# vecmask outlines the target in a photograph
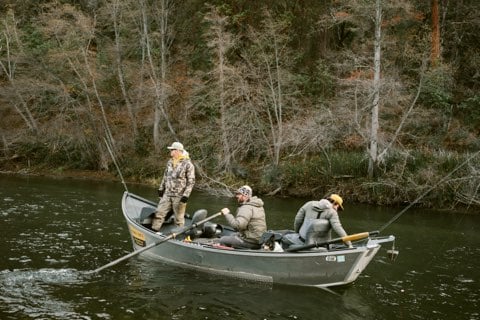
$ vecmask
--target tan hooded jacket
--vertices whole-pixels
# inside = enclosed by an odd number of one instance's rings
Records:
[[[235,217],[229,213],[225,214],[225,217],[230,226],[239,232],[241,238],[246,241],[253,243],[260,243],[261,237],[266,230],[267,229],[266,224],[265,212],[263,206],[263,202],[260,198],[253,196],[247,201],[241,204],[238,209]]]

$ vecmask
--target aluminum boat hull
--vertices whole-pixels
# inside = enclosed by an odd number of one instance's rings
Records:
[[[140,254],[169,264],[215,274],[238,278],[264,282],[303,286],[326,287],[344,285],[354,282],[372,260],[381,247],[381,243],[393,241],[395,237],[370,238],[351,249],[345,248],[330,250],[314,250],[295,252],[278,252],[263,250],[248,250],[230,249],[219,247],[201,239],[186,242],[183,236],[163,242]],[[157,234],[142,224],[142,213],[155,210],[156,204],[131,193],[125,192],[122,199],[122,209],[127,222],[134,250],[139,250],[153,243],[158,242],[171,234],[171,226],[162,227],[163,234]],[[191,219],[186,218],[186,226],[191,223]]]

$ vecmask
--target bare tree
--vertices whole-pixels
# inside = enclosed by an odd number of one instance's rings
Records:
[[[216,7],[210,7],[210,12],[205,16],[205,20],[209,23],[210,27],[207,35],[208,39],[207,46],[212,49],[214,58],[214,68],[211,73],[212,73],[215,87],[214,91],[217,96],[217,102],[219,113],[219,124],[221,136],[222,152],[222,162],[221,167],[229,171],[231,168],[232,154],[230,150],[230,143],[228,138],[227,109],[227,83],[232,74],[231,69],[228,65],[226,55],[229,49],[233,47],[235,43],[234,37],[226,30],[229,22],[227,16],[223,16]]]
[[[90,120],[90,124],[95,133],[93,138],[96,144],[99,157],[99,162],[98,164],[101,169],[108,169],[108,164],[110,161],[107,151],[104,147],[102,137],[108,140],[111,145],[114,145],[114,141],[113,136],[108,125],[107,114],[106,116],[104,106],[97,89],[95,79],[90,68],[87,55],[83,52],[84,65],[88,73],[88,78],[82,75],[76,66],[79,62],[75,62],[70,59],[68,59],[70,66],[77,76],[79,81],[81,82],[84,90],[84,94],[89,109],[88,118]],[[89,83],[90,81],[93,88],[93,93],[99,104],[102,116],[101,117],[101,125],[97,124],[98,121],[94,114],[96,114],[94,104],[90,96],[91,91]]]
[[[268,122],[266,126],[263,126],[267,132],[263,133],[271,147],[271,154],[274,166],[278,166],[285,139],[285,123],[286,119],[291,121],[295,116],[296,112],[298,116],[297,102],[295,98],[297,91],[293,81],[293,77],[289,70],[289,63],[291,60],[291,54],[288,49],[288,42],[290,39],[288,32],[288,21],[278,18],[274,18],[268,10],[265,10],[262,28],[258,31],[251,28],[249,34],[253,45],[249,54],[245,56],[252,67],[251,70],[255,73],[251,75],[255,80],[253,87],[262,89],[251,90],[253,93],[260,94],[256,102],[259,106],[256,106],[257,112],[265,115]]]
[[[108,115],[99,91],[97,87],[97,79],[103,77],[96,63],[96,52],[92,50],[95,37],[96,19],[85,15],[74,7],[68,4],[60,5],[55,4],[44,7],[46,13],[42,16],[43,32],[57,42],[56,52],[51,55],[56,59],[55,63],[65,64],[69,67],[64,69],[70,75],[72,70],[76,77],[68,78],[69,83],[73,83],[78,88],[76,93],[85,99],[84,104],[72,104],[75,114],[84,130],[77,132],[70,130],[71,134],[77,135],[79,140],[90,140],[96,147],[92,152],[98,160],[97,166],[101,169],[107,169],[110,161],[107,151],[103,142],[105,138],[112,142],[113,136],[108,124]],[[59,19],[64,15],[69,16],[68,20]],[[89,142],[85,142],[85,149],[89,146]]]
[[[141,0],[140,4],[142,19],[142,46],[144,47],[149,67],[149,75],[154,87],[155,96],[156,98],[154,111],[154,124],[153,133],[155,148],[158,149],[161,143],[160,138],[160,123],[162,118],[165,120],[171,134],[176,138],[177,135],[167,113],[166,109],[169,92],[167,84],[167,79],[168,63],[167,59],[168,53],[172,40],[169,30],[170,25],[169,20],[172,3],[168,0],[161,0],[160,5],[155,12],[157,13],[159,21],[159,40],[160,66],[157,68],[157,62],[153,52],[154,48],[154,44],[152,40],[152,32],[150,28],[151,23],[149,19],[147,1]]]
[[[407,119],[410,115],[416,104],[422,90],[424,80],[425,72],[427,65],[427,59],[423,59],[422,66],[420,70],[420,77],[416,93],[409,107],[404,114],[393,136],[390,140],[386,147],[380,152],[377,158],[379,162],[383,162],[388,152],[393,145],[397,140],[397,139],[400,134]]]
[[[384,29],[388,30],[389,26],[395,26],[404,21],[415,19],[415,10],[408,1],[387,2],[379,0],[354,1],[340,1],[338,6],[332,9],[331,17],[324,17],[320,22],[320,26],[351,35],[355,34],[359,38],[369,38],[370,30],[374,31],[373,41],[365,41],[354,42],[348,49],[340,51],[342,58],[336,59],[335,66],[340,76],[338,80],[342,88],[341,93],[335,99],[337,117],[350,120],[344,128],[343,139],[348,139],[348,134],[358,137],[357,147],[366,145],[368,163],[367,176],[373,177],[377,168],[386,158],[390,149],[401,146],[399,138],[400,133],[418,98],[422,84],[422,80],[418,85],[418,90],[411,96],[406,89],[410,84],[411,79],[405,77],[401,70],[396,65],[391,63],[392,59],[404,59],[410,62],[410,69],[417,68],[424,52],[422,39],[415,44],[407,43],[401,46],[398,42],[398,35],[393,32],[384,34]],[[386,117],[393,113],[398,114],[400,108],[405,105],[404,117],[397,123],[398,117]],[[420,80],[422,78],[426,68],[420,68]],[[382,117],[387,120],[381,124]]]
[[[432,29],[431,38],[432,36],[431,45],[431,63],[433,66],[437,65],[438,61],[440,58],[440,22],[439,5],[438,0],[431,0],[432,23]]]
[[[375,13],[376,11],[375,20],[375,29],[374,52],[374,67],[373,90],[373,100],[371,112],[371,123],[370,138],[369,157],[368,176],[373,177],[375,168],[377,164],[378,148],[379,111],[380,97],[380,88],[381,84],[380,80],[381,64],[381,41],[382,5],[381,0],[376,0]]]
[[[13,91],[16,101],[10,101],[16,111],[23,120],[29,129],[34,132],[38,130],[37,124],[27,103],[20,91],[18,89],[19,87],[16,82],[15,72],[16,70],[16,60],[12,50],[12,42],[21,52],[21,44],[18,36],[17,23],[13,11],[9,10],[6,18],[2,22],[2,35],[5,48],[4,50],[6,54],[5,60],[0,60],[0,65],[10,85],[10,89]]]
[[[134,140],[138,133],[137,122],[135,113],[134,108],[126,88],[126,83],[125,76],[122,63],[122,47],[121,43],[120,22],[121,21],[120,16],[123,10],[122,5],[119,0],[114,0],[112,4],[112,17],[114,26],[115,38],[115,50],[116,64],[117,74],[119,81],[120,86],[122,93],[127,109],[133,129]]]

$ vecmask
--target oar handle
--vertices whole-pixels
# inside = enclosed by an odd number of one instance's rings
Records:
[[[92,271],[85,272],[88,274],[96,273],[114,265],[118,264],[120,262],[130,258],[152,248],[161,244],[196,227],[205,223],[223,214],[219,212],[198,222],[194,223],[189,226],[182,229],[177,233],[172,233],[164,238],[149,245],[141,249],[132,252],[109,263]]]
[[[350,235],[345,236],[338,239],[340,239],[344,242],[361,240],[370,236],[376,235],[380,232],[376,231],[371,231],[373,232],[366,232],[358,233]],[[339,240],[338,242],[340,242]]]

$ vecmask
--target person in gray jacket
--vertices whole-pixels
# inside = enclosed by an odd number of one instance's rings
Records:
[[[230,212],[229,208],[223,208],[221,211],[230,226],[234,228],[237,232],[229,236],[224,236],[220,238],[220,244],[236,248],[259,249],[261,245],[261,238],[263,234],[267,229],[266,224],[265,212],[263,206],[263,201],[259,198],[255,196],[252,196],[252,189],[247,185],[246,185],[239,188],[236,192],[235,196],[239,204],[235,218]]]
[[[295,217],[294,224],[294,231],[298,233],[303,241],[307,244],[320,243],[331,239],[331,231],[332,229],[337,233],[339,237],[343,237],[347,235],[340,221],[338,211],[343,211],[343,199],[337,194],[331,194],[328,198],[317,201],[309,201],[300,208]],[[350,247],[352,246],[351,242],[345,242]]]

